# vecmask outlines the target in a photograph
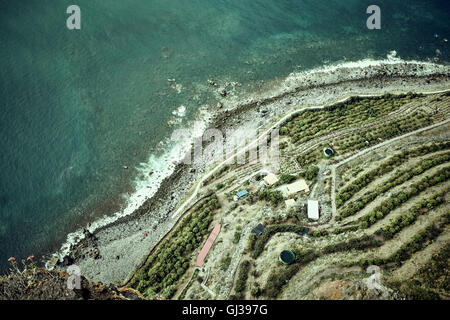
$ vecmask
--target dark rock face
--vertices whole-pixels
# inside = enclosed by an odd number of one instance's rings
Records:
[[[0,300],[144,300],[144,298],[138,291],[128,288],[118,288],[113,285],[104,285],[100,283],[90,281],[80,275],[80,289],[69,289],[68,285],[69,277],[72,277],[68,273],[60,271],[51,271],[44,269],[30,268],[22,272],[15,271],[6,276],[0,277]]]
[[[61,266],[64,266],[65,267],[73,264],[74,262],[74,260],[72,256],[65,256],[62,263],[61,262]]]
[[[97,245],[98,238],[92,233],[88,229],[84,228],[83,230],[84,238],[80,242],[75,245],[71,245],[70,254],[64,257],[63,261],[57,263],[57,267],[66,267],[71,265],[75,263],[79,259],[83,259],[87,257],[94,259],[98,259],[101,257],[100,252]]]

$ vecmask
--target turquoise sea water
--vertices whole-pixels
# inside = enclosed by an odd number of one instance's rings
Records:
[[[394,49],[402,59],[433,60],[438,48],[440,62],[447,63],[450,57],[449,44],[443,40],[450,37],[450,5],[448,1],[376,1],[382,10],[382,29],[373,31],[366,28],[366,9],[374,1],[354,0],[255,0],[251,1],[235,0],[132,0],[126,1],[96,0],[59,1],[49,0],[9,1],[0,0],[0,268],[4,272],[9,255],[17,258],[52,252],[65,240],[66,234],[104,214],[113,213],[123,202],[122,194],[132,191],[137,165],[147,159],[159,142],[169,135],[173,128],[167,125],[174,109],[183,104],[187,110],[186,121],[193,117],[197,109],[204,103],[216,104],[218,96],[207,85],[208,78],[240,82],[250,90],[256,81],[274,79],[291,73],[341,61],[355,61],[366,58],[381,59]],[[72,32],[66,28],[66,9],[71,3],[81,6],[82,30]],[[184,87],[179,94],[167,83],[173,78]],[[121,169],[126,164],[130,170]]]

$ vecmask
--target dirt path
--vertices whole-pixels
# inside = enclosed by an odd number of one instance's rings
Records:
[[[421,156],[416,157],[412,157],[408,159],[393,170],[382,175],[378,176],[363,188],[357,192],[341,206],[342,209],[346,207],[347,204],[351,202],[361,198],[365,195],[368,190],[375,190],[379,186],[384,184],[388,180],[399,172],[401,171],[405,172],[417,167],[422,162],[426,160],[431,160],[434,158],[444,154],[449,153],[450,150],[447,149],[436,152],[431,153]],[[363,171],[356,177],[344,185],[339,189],[343,189],[368,172],[379,167],[379,165],[383,164],[391,156],[388,156],[374,166],[367,168]]]
[[[439,221],[443,215],[447,212],[447,208],[440,206],[440,207],[425,215],[420,216],[414,224],[405,228],[401,231],[393,238],[387,241],[385,241],[383,245],[373,250],[371,253],[374,257],[387,258],[393,254],[400,249],[402,245],[411,241],[414,237],[416,235],[425,230],[429,226]]]
[[[362,209],[355,214],[345,218],[342,220],[342,224],[348,224],[356,222],[362,217],[364,216],[374,209],[384,201],[390,198],[390,194],[394,194],[403,190],[407,190],[408,187],[420,181],[426,177],[426,176],[430,176],[439,171],[450,166],[449,163],[445,163],[438,166],[432,168],[428,170],[417,176],[416,176],[400,185],[398,185],[389,190],[384,194],[380,195],[375,199],[369,203]],[[422,197],[425,191],[423,191],[411,199]],[[447,184],[443,182],[437,185],[440,186]]]
[[[429,188],[416,197],[409,200],[400,207],[393,210],[387,216],[382,219],[378,221],[367,229],[365,229],[365,234],[372,234],[381,229],[390,223],[390,221],[404,214],[408,213],[411,208],[423,199],[427,199],[431,196],[439,191],[444,190],[449,190],[450,185],[450,181],[445,182],[445,183]],[[426,220],[429,213],[429,212],[417,219],[425,223],[422,219]],[[447,192],[446,199],[447,203],[450,196]],[[438,208],[445,207],[444,203]],[[433,212],[438,209],[437,207]]]
[[[412,275],[419,269],[425,266],[430,260],[433,255],[437,253],[446,245],[450,243],[450,226],[447,226],[442,234],[432,243],[422,250],[413,254],[409,260],[403,264],[403,266],[394,271],[392,275],[394,279],[399,280],[406,280],[411,279]]]
[[[361,129],[361,123],[357,123],[347,128],[340,129],[338,133],[332,132],[323,136],[318,136],[300,145],[296,145],[296,149],[288,151],[290,152],[285,155],[290,156],[297,157],[299,153],[304,153],[310,150],[315,148],[318,144],[339,138],[341,138],[360,131]],[[386,123],[390,122],[394,119],[398,119],[402,118],[418,109],[423,105],[424,101],[420,100],[422,101],[418,101],[407,103],[396,110],[379,118],[364,124],[365,129],[373,128],[377,128]]]

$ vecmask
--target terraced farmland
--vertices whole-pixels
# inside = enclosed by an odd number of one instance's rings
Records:
[[[272,169],[260,164],[226,165],[202,184],[201,194],[213,194],[206,211],[201,206],[185,213],[186,217],[174,233],[184,235],[179,241],[172,235],[161,244],[136,275],[132,284],[148,296],[159,295],[184,299],[401,299],[446,299],[450,298],[448,263],[449,244],[450,196],[450,96],[447,92],[429,95],[413,94],[352,98],[345,102],[323,108],[300,110],[281,125],[281,146],[280,181],[270,186],[263,183],[262,177]],[[194,267],[194,261],[208,230],[212,229],[214,223],[220,223],[223,227],[202,268]],[[304,178],[310,191],[289,196],[283,191],[286,184]],[[320,217],[318,221],[309,220],[306,214],[306,203],[309,198],[320,202]],[[278,257],[284,249],[295,253],[295,261],[287,266],[279,262]],[[234,194],[244,188],[250,193],[242,199],[233,199]],[[266,228],[260,235],[251,232],[260,222]],[[289,198],[295,200],[296,206],[289,209],[283,201]],[[325,146],[335,151],[332,156],[324,155]],[[175,260],[175,268],[168,267]]]
[[[288,215],[282,218],[266,220],[267,230],[257,239],[250,240],[250,264],[246,295],[237,292],[235,297],[253,299],[263,298],[278,299],[326,298],[340,299],[355,298],[359,293],[359,298],[374,298],[367,288],[366,281],[369,277],[366,268],[373,264],[380,268],[382,281],[377,293],[387,299],[400,298],[420,299],[449,298],[448,273],[436,269],[436,265],[448,264],[448,224],[450,217],[449,195],[450,147],[448,116],[450,100],[447,94],[430,96],[410,95],[397,97],[387,96],[376,99],[354,99],[325,110],[304,112],[282,126],[286,146],[283,150],[284,159],[295,157],[300,168],[312,164],[318,165],[325,178],[319,179],[316,194],[333,201],[332,188],[334,183],[335,211],[331,220],[311,226],[308,236],[301,238],[295,233],[303,225]],[[274,252],[287,247],[296,253],[297,260],[289,266],[266,262],[275,258]],[[324,147],[331,147],[335,152],[334,157],[327,159],[322,152]],[[423,262],[419,254],[431,248],[433,252]],[[425,277],[423,269],[435,272]],[[316,279],[306,285],[305,277]],[[405,266],[410,267],[407,273],[401,270]]]

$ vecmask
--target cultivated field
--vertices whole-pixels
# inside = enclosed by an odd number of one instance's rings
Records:
[[[129,283],[146,296],[180,299],[408,299],[446,299],[450,297],[448,263],[450,247],[449,227],[450,217],[449,195],[450,181],[450,95],[445,93],[427,95],[413,94],[353,98],[326,108],[298,112],[280,126],[281,163],[278,175],[280,181],[270,187],[263,182],[263,177],[274,168],[259,164],[225,165],[202,184],[201,194],[206,195],[196,205],[182,213],[181,220],[153,251],[147,261]],[[223,228],[202,267],[195,267],[196,257],[208,235],[217,222]],[[288,196],[285,191],[285,185],[304,178],[310,191]],[[309,220],[306,214],[307,199],[319,200],[320,216],[318,221]],[[285,266],[277,259],[284,249],[295,253],[295,262]],[[250,193],[238,201],[234,199],[236,192],[245,189]],[[259,236],[251,232],[260,222],[266,228]],[[288,209],[283,201],[290,198],[295,200],[295,205]],[[332,156],[324,155],[324,147],[335,151]],[[377,272],[368,280],[372,273],[367,272],[369,266]]]

